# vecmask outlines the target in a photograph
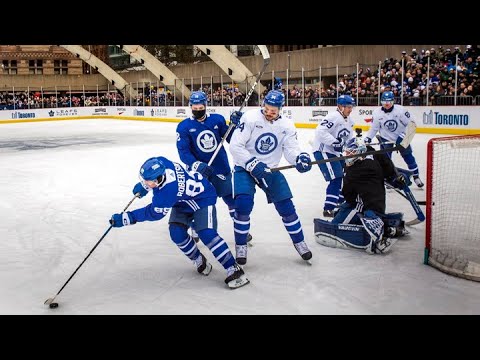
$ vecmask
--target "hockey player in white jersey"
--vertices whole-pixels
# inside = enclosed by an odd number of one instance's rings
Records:
[[[381,102],[382,106],[374,111],[372,115],[372,125],[365,137],[365,144],[370,143],[378,131],[381,138],[381,148],[390,148],[402,141],[405,135],[405,129],[409,122],[415,122],[409,112],[402,106],[398,104],[394,105],[394,94],[390,91],[385,91],[381,96]],[[405,150],[399,151],[413,176],[414,181],[419,188],[423,187],[424,185],[419,176],[418,166],[414,157],[411,144]],[[392,152],[386,153],[391,159]]]
[[[246,242],[250,227],[250,216],[254,203],[255,185],[259,186],[266,194],[268,203],[273,203],[283,222],[297,251],[305,261],[311,260],[312,254],[305,241],[301,224],[292,201],[293,196],[286,179],[281,172],[271,172],[268,168],[277,167],[283,155],[290,164],[294,164],[299,172],[308,172],[311,168],[311,160],[309,154],[301,151],[298,143],[296,128],[290,120],[280,115],[281,109],[285,102],[285,98],[282,92],[277,90],[272,90],[266,95],[262,109],[249,110],[243,114],[239,112],[234,112],[230,119],[237,127],[231,139],[229,149],[234,160],[233,189],[235,201],[234,225],[236,249],[236,261],[241,265],[247,262],[247,249]]]
[[[348,95],[341,95],[337,100],[337,110],[328,114],[324,119],[320,121],[315,131],[315,136],[312,145],[313,154],[316,160],[319,161],[329,158],[341,156],[344,144],[350,139],[354,137],[353,130],[354,122],[350,117],[354,105],[354,101],[352,97]],[[318,165],[325,179],[328,183],[326,190],[326,198],[324,204],[323,213],[324,217],[333,217],[333,211],[337,205],[343,203],[343,196],[341,192],[343,173],[344,161],[335,161],[320,164]]]

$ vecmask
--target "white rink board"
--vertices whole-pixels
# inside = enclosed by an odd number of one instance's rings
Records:
[[[6,110],[0,111],[0,123],[58,120],[97,118],[105,118],[159,121],[180,121],[192,114],[188,106],[176,107],[105,106],[107,107],[87,107],[40,109]],[[480,133],[480,107],[474,106],[443,106],[431,107],[422,106],[416,107],[410,106],[406,108],[416,122],[419,132],[455,134]],[[314,128],[330,112],[335,111],[336,107],[283,107],[282,112],[283,116],[292,119],[298,127]],[[373,110],[378,107],[366,106],[354,107],[352,114],[356,126],[369,127]],[[208,113],[218,113],[228,119],[231,113],[239,107],[207,107]]]

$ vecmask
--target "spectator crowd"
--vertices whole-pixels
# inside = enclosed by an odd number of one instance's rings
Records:
[[[254,91],[247,105],[259,105],[271,87],[284,91],[288,106],[334,106],[339,95],[346,94],[358,99],[358,105],[378,105],[379,95],[385,91],[393,91],[396,102],[406,105],[427,105],[427,95],[429,105],[480,105],[480,50],[477,45],[467,45],[463,50],[458,46],[453,49],[442,47],[427,49],[403,51],[399,58],[386,58],[380,66],[363,66],[353,73],[322,78],[321,86],[305,83],[312,82],[308,77],[302,86],[297,83],[298,79],[291,79],[287,88],[281,78],[276,78],[272,81],[261,81],[265,89],[258,97]],[[60,91],[53,93],[49,91],[6,91],[0,92],[0,110],[69,107],[102,106],[181,106],[182,102],[175,98],[175,93],[170,90],[158,90],[156,86],[149,85],[137,89],[137,95],[133,97],[124,96],[117,91],[79,92]],[[244,85],[241,90],[239,84],[211,84],[194,89],[205,91],[209,106],[239,106],[243,103],[248,86]]]

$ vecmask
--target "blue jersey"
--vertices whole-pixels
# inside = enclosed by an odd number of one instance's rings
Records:
[[[228,128],[224,116],[217,114],[207,114],[206,119],[202,122],[197,121],[193,117],[184,119],[177,127],[177,148],[181,161],[186,164],[189,170],[193,163],[197,161],[208,163],[217,148]],[[228,156],[223,146],[218,153],[211,166],[215,169],[215,173],[223,175],[230,173],[231,169],[228,160]],[[228,138],[231,137],[232,131]]]
[[[160,220],[169,212],[172,207],[187,207],[194,211],[215,204],[217,197],[215,189],[211,183],[198,172],[189,172],[180,164],[169,160],[163,157],[157,158],[162,161],[166,168],[165,174],[166,178],[162,185],[153,189],[153,196],[152,203],[143,208],[131,211],[134,220],[138,222]]]

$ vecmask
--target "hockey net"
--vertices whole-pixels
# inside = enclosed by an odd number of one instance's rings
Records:
[[[480,135],[432,138],[428,143],[427,164],[426,231],[425,262],[447,273],[480,282]]]

